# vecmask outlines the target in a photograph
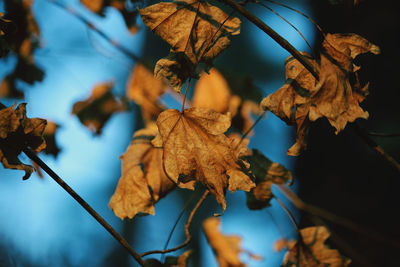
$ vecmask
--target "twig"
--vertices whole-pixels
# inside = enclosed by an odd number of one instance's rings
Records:
[[[126,55],[137,62],[142,62],[142,60],[136,55],[132,52],[126,48],[122,46],[116,41],[114,40],[105,33],[94,26],[94,24],[92,23],[80,14],[75,10],[65,4],[58,1],[52,0],[48,0],[48,1],[61,8],[65,10],[77,18],[77,19],[85,24],[91,29],[96,32],[101,36],[113,46]]]
[[[277,196],[274,196],[274,197],[276,200],[284,210],[290,219],[294,226],[296,230],[297,233],[299,230],[298,224],[297,223],[294,217],[290,211],[282,202]]]
[[[371,132],[366,133],[371,136],[382,137],[400,137],[400,133],[390,133],[392,134],[385,133]]]
[[[361,139],[377,153],[381,156],[389,163],[399,172],[400,172],[400,164],[392,157],[385,152],[381,146],[380,146],[373,140],[368,136],[368,132],[358,124],[353,122],[352,126],[355,131]]]
[[[141,257],[129,244],[122,236],[117,233],[115,229],[106,222],[88,203],[84,200],[61,178],[49,167],[29,148],[25,148],[23,151],[29,158],[37,164],[54,180],[69,194],[91,215],[120,243],[134,258],[141,266],[144,266],[144,263]]]
[[[191,213],[185,226],[186,239],[185,242],[178,246],[177,247],[165,250],[156,250],[150,251],[140,254],[141,258],[142,257],[152,254],[157,254],[155,253],[162,254],[172,252],[180,249],[186,246],[191,240],[191,236],[189,230],[190,225],[192,221],[193,217],[200,206],[207,196],[208,196],[209,192],[210,191],[206,190],[193,209]]]
[[[191,78],[188,79],[190,80],[188,80],[184,95],[182,103],[182,107],[181,111],[183,114],[185,104],[186,98],[188,91],[191,80]]]
[[[347,228],[353,231],[369,237],[374,239],[383,243],[387,243],[396,248],[400,248],[400,243],[385,236],[381,234],[370,228],[360,225],[349,220],[345,218],[315,206],[306,203],[302,200],[293,192],[286,186],[284,185],[275,184],[274,186],[278,187],[283,194],[299,209],[304,211],[310,214],[323,218],[336,224]]]
[[[267,110],[264,110],[259,116],[255,122],[253,124],[242,136],[239,142],[235,147],[235,149],[239,147],[239,146],[246,137],[254,128],[258,123],[263,118],[267,112]]]
[[[267,34],[283,48],[286,50],[304,66],[318,81],[319,75],[317,71],[309,61],[301,55],[301,53],[295,48],[285,39],[277,33],[271,28],[263,22],[257,17],[239,4],[233,0],[217,0],[224,3],[230,6],[244,16]]]

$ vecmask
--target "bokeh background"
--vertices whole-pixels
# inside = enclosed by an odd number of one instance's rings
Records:
[[[108,202],[114,191],[121,173],[119,156],[125,152],[134,131],[142,126],[138,108],[132,103],[130,111],[114,115],[107,123],[100,136],[95,136],[71,114],[72,104],[87,97],[96,82],[115,81],[114,93],[124,95],[128,76],[136,63],[125,55],[71,14],[46,0],[36,0],[32,9],[41,31],[41,47],[35,51],[35,63],[45,71],[44,81],[29,85],[22,82],[18,84],[25,92],[25,99],[16,102],[27,102],[28,116],[50,119],[62,125],[57,134],[57,141],[62,150],[56,159],[51,156],[39,155],[53,169],[140,252],[162,248],[173,225],[186,201],[194,192],[178,189],[156,204],[156,216],[139,217],[129,221],[120,221],[108,207]],[[397,266],[394,254],[399,238],[398,221],[394,216],[397,206],[398,174],[358,138],[350,126],[337,136],[325,120],[318,121],[310,131],[309,149],[298,158],[286,157],[286,150],[293,142],[293,130],[270,113],[256,126],[249,147],[259,149],[272,160],[281,163],[294,172],[296,179],[294,188],[304,200],[374,229],[386,237],[380,241],[333,224],[329,224],[337,242],[331,243],[353,259],[353,266]],[[27,181],[21,181],[22,172],[0,168],[0,266],[137,266],[131,258],[104,229],[50,178],[34,175]],[[326,32],[356,32],[382,47],[382,54],[378,56],[365,55],[356,61],[362,65],[361,74],[362,81],[371,81],[370,95],[363,105],[370,113],[370,120],[359,122],[369,130],[377,132],[400,132],[397,98],[396,65],[399,58],[394,34],[399,31],[399,22],[390,1],[366,0],[356,8],[351,1],[281,1],[302,11],[315,19]],[[223,233],[241,235],[243,248],[265,258],[258,262],[243,256],[249,266],[280,266],[284,252],[276,253],[273,249],[274,242],[281,237],[292,238],[296,236],[294,229],[281,207],[273,200],[271,207],[258,211],[248,211],[244,192],[227,193],[228,208],[222,218]],[[283,62],[289,54],[253,25],[243,19],[241,34],[233,39],[231,47],[215,61],[215,65],[229,77],[250,78],[259,89],[259,95],[265,96],[279,88],[285,80]],[[129,33],[120,14],[114,8],[107,8],[104,17],[93,14],[76,1],[62,1],[90,21],[119,44],[152,64],[168,54],[169,47],[145,27],[138,18],[139,32],[133,35]],[[193,241],[191,245],[196,251],[190,258],[191,266],[216,266],[216,262],[201,229],[201,221],[221,210],[210,196],[200,209],[192,226]],[[297,32],[269,10],[250,2],[247,7],[301,51],[311,52]],[[317,49],[321,36],[307,19],[296,13],[272,4],[266,3],[295,25]],[[400,159],[398,138],[374,138],[387,152]],[[17,57],[10,55],[0,60],[0,78],[11,72]],[[184,239],[183,226],[187,218],[187,213],[180,222],[169,246],[179,245]],[[316,222],[313,218],[303,216],[285,201],[302,226],[310,226]],[[179,104],[167,96],[162,100],[173,109]],[[1,99],[2,103],[10,107],[15,99]],[[145,2],[136,7],[145,7],[153,2]],[[30,162],[22,154],[21,161]],[[0,12],[5,4],[0,0]],[[279,198],[286,199],[275,190]]]

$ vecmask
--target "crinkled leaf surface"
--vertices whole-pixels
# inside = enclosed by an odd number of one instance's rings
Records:
[[[0,158],[3,168],[24,170],[25,172],[23,179],[28,179],[33,171],[33,167],[22,163],[18,158],[18,156],[24,148],[29,147],[36,152],[39,152],[45,148],[46,144],[42,136],[44,130],[46,126],[46,120],[38,118],[33,118],[31,119],[26,117],[26,104],[22,102],[14,111],[15,105],[7,108],[2,108],[2,104],[0,102]]]
[[[224,195],[226,187],[232,191],[241,190],[248,191],[255,185],[250,178],[243,171],[245,165],[242,160],[238,159],[237,154],[231,145],[231,141],[223,134],[230,126],[230,116],[216,112],[210,109],[196,107],[187,109],[182,113],[174,109],[170,109],[160,113],[157,124],[163,144],[163,160],[164,168],[169,178],[179,185],[177,186],[193,189],[193,181],[199,181],[213,194],[225,211],[226,203]]]
[[[118,98],[113,95],[110,91],[113,87],[113,83],[100,83],[95,86],[91,94],[88,99],[81,101],[76,102],[73,106],[72,113],[73,114],[77,115],[82,124],[89,128],[92,132],[96,134],[100,134],[103,127],[108,120],[114,113],[126,110],[126,105]]]
[[[273,197],[271,189],[272,184],[284,184],[288,182],[292,182],[293,177],[290,171],[280,164],[271,161],[262,154],[262,153],[255,149],[253,149],[251,156],[246,156],[245,158],[250,164],[250,169],[255,178],[256,187],[246,194],[247,196],[247,200],[246,202],[249,209],[261,209],[270,205],[270,201]]]
[[[157,127],[153,124],[146,128],[135,132],[133,139],[124,155],[122,155],[122,175],[119,181],[115,192],[110,201],[109,205],[116,215],[122,219],[127,217],[132,218],[138,214],[150,214],[154,215],[154,204],[161,198],[174,188],[175,184],[166,176],[162,166],[162,149],[153,147],[151,141],[157,133]]]
[[[230,42],[229,35],[240,34],[240,20],[234,17],[230,17],[224,12],[217,7],[211,5],[204,1],[194,0],[181,0],[183,1],[166,2],[162,2],[139,10],[141,16],[144,23],[154,32],[171,45],[173,52],[183,52],[193,64],[197,64],[202,61],[209,62],[228,46]]]
[[[45,129],[43,133],[43,137],[46,143],[46,147],[44,151],[46,154],[50,154],[54,156],[56,158],[61,149],[58,146],[56,140],[56,134],[59,127],[59,125],[53,122],[48,120]]]
[[[344,257],[335,249],[331,249],[326,245],[324,244],[330,235],[330,234],[326,228],[322,226],[318,226],[314,227],[310,227],[299,230],[302,240],[289,244],[289,251],[285,254],[283,264],[284,267],[345,267],[350,264],[351,260]]]
[[[379,54],[379,48],[362,37],[355,34],[327,34],[323,44],[324,51],[321,55],[321,60],[320,64],[305,54],[308,59],[320,73],[318,82],[294,57],[290,57],[285,61],[286,82],[279,90],[263,99],[261,106],[265,109],[269,110],[286,122],[297,126],[297,135],[296,142],[288,151],[288,155],[297,156],[306,146],[306,135],[311,122],[323,117],[327,118],[330,123],[336,130],[336,134],[343,130],[348,122],[353,122],[358,118],[368,118],[368,112],[364,111],[358,104],[365,99],[367,92],[368,84],[362,88],[359,84],[357,70],[360,68],[353,64],[353,60],[358,54],[369,52]],[[355,77],[355,82],[350,82],[350,77]]]
[[[152,72],[145,67],[145,66],[141,64],[137,64],[134,69],[128,81],[126,91],[127,98],[134,101],[141,107],[142,114],[145,122],[147,123],[156,120],[157,116],[162,112],[164,108],[159,102],[159,97],[164,93],[168,86],[161,80],[154,77]]]

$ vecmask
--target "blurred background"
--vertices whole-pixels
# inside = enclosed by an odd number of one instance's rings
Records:
[[[40,29],[39,47],[34,50],[34,64],[43,71],[41,81],[17,80],[15,84],[25,95],[23,99],[4,97],[0,101],[7,106],[27,101],[27,116],[49,119],[61,125],[55,137],[61,150],[56,158],[51,155],[40,154],[41,158],[56,172],[140,252],[162,248],[182,208],[193,193],[192,191],[176,190],[156,204],[156,215],[121,221],[107,206],[121,175],[119,156],[125,152],[134,131],[143,127],[139,108],[131,102],[128,111],[113,115],[103,128],[101,135],[95,135],[81,124],[77,117],[71,114],[73,104],[88,97],[95,84],[106,81],[114,81],[113,93],[124,96],[129,75],[136,63],[79,19],[76,14],[84,18],[120,45],[153,66],[156,61],[168,54],[169,46],[147,29],[137,17],[137,33],[130,33],[120,12],[108,6],[102,16],[92,13],[77,1],[60,1],[68,7],[63,9],[48,0],[35,0],[31,9]],[[331,243],[353,260],[352,266],[396,266],[395,253],[399,238],[398,221],[393,214],[397,207],[396,191],[399,181],[399,174],[377,155],[348,127],[337,136],[326,120],[318,120],[310,131],[308,151],[296,158],[286,156],[286,151],[294,141],[293,129],[269,113],[255,128],[249,147],[258,149],[273,161],[283,164],[294,173],[296,181],[293,187],[303,200],[374,229],[386,237],[379,240],[329,223],[336,242]],[[42,179],[35,174],[27,181],[21,181],[22,172],[0,168],[0,266],[133,266],[137,265],[109,234],[45,173]],[[369,131],[390,133],[400,132],[399,115],[395,101],[398,87],[395,78],[398,58],[395,34],[399,29],[399,22],[391,1],[366,0],[354,8],[353,1],[281,1],[313,17],[326,32],[355,32],[381,47],[382,54],[378,56],[366,55],[356,60],[361,67],[361,81],[371,83],[370,94],[362,106],[370,113],[370,120],[359,122]],[[290,55],[253,25],[242,18],[241,34],[233,39],[230,47],[215,60],[215,65],[229,80],[233,89],[236,83],[251,80],[253,85],[249,98],[260,99],[278,89],[285,82],[283,61]],[[281,238],[295,238],[296,234],[292,224],[280,206],[273,200],[270,207],[257,211],[247,210],[245,192],[228,193],[227,198],[228,207],[221,219],[223,233],[242,236],[242,248],[264,257],[262,261],[254,261],[244,254],[243,259],[248,266],[280,266],[285,251],[278,253],[273,250],[274,242]],[[190,256],[190,266],[218,266],[201,228],[201,221],[222,210],[210,196],[197,213],[191,229],[193,240],[190,246],[197,252]],[[298,50],[311,52],[299,34],[284,21],[265,7],[249,2],[248,8],[295,46]],[[294,24],[317,50],[322,37],[309,20],[297,13],[268,2],[263,2]],[[12,72],[18,63],[16,55],[12,53],[0,59],[0,77],[4,78]],[[390,154],[400,160],[398,138],[373,138]],[[301,226],[310,226],[320,222],[295,210],[278,191],[274,190],[296,217]],[[178,225],[169,246],[174,247],[185,240],[183,228],[188,216],[188,210]],[[180,105],[173,97],[165,96],[162,101],[172,109]],[[133,10],[155,3],[146,1],[128,6]],[[0,1],[0,11],[5,13],[5,1]],[[29,164],[29,159],[21,154],[21,160]],[[30,69],[35,75],[39,77],[37,69]],[[160,254],[147,257],[160,259]],[[171,254],[178,255],[185,250]]]

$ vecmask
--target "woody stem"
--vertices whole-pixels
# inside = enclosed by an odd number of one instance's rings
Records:
[[[29,158],[37,164],[70,195],[91,215],[120,243],[134,258],[142,267],[146,263],[144,263],[141,257],[129,244],[124,238],[97,213],[86,201],[82,199],[78,193],[77,193],[45,163],[29,148],[25,148],[23,151]]]

